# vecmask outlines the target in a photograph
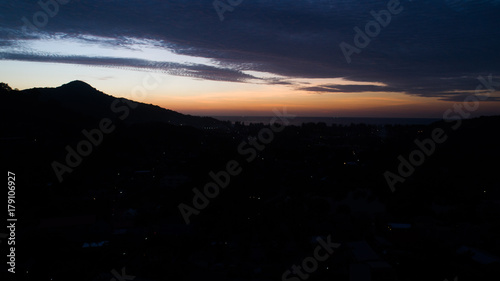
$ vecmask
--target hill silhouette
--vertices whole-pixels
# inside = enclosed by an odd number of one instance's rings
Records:
[[[224,123],[212,118],[186,115],[150,104],[142,103],[122,98],[117,98],[106,94],[96,89],[90,85],[82,81],[76,80],[55,88],[34,88],[25,90],[17,91],[10,89],[6,83],[1,92],[2,108],[5,112],[17,117],[23,119],[22,114],[36,118],[45,115],[60,115],[61,118],[65,115],[80,115],[84,118],[116,118],[118,114],[124,117],[125,113],[125,107],[129,107],[126,116],[122,121],[127,124],[132,124],[150,122],[164,122],[172,125],[189,126],[197,128],[224,128]],[[63,118],[72,118],[72,116],[67,116]]]

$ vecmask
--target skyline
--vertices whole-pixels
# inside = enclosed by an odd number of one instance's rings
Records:
[[[475,92],[478,82],[477,77],[492,75],[493,81],[500,81],[500,59],[496,52],[500,47],[496,16],[500,8],[500,0],[473,1],[272,1],[232,1],[237,4],[223,12],[215,1],[144,1],[140,2],[45,0],[45,6],[26,0],[16,1],[8,0],[2,7],[2,19],[0,27],[0,77],[13,88],[56,87],[74,80],[81,80],[110,95],[132,99],[130,91],[149,75],[158,75],[163,82],[149,92],[143,101],[186,114],[210,116],[265,116],[272,112],[272,108],[286,106],[291,113],[300,116],[442,118],[445,111]],[[500,114],[499,94],[498,90],[483,101],[471,117]],[[345,46],[356,50],[347,55]]]

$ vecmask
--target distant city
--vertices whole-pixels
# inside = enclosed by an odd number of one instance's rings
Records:
[[[427,125],[443,119],[435,118],[381,118],[359,117],[296,117],[290,120],[290,125],[300,126],[306,123],[324,123],[329,126],[333,124],[340,125],[362,124],[373,125],[394,125],[398,124],[403,125]],[[272,116],[212,116],[212,117],[222,121],[229,121],[233,123],[240,122],[246,125],[253,123],[255,124],[259,123],[268,124],[272,120]]]

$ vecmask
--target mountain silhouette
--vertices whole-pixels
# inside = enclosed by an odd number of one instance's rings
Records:
[[[86,94],[92,91],[96,91],[97,90],[90,85],[80,80],[76,80],[60,86],[57,88],[62,89],[68,91],[73,91],[74,94],[79,93]]]
[[[90,85],[82,81],[76,80],[55,88],[35,88],[19,91],[4,91],[0,97],[3,101],[1,107],[4,113],[9,112],[20,119],[24,116],[17,116],[22,113],[26,116],[31,116],[35,119],[48,114],[57,115],[61,114],[63,118],[71,118],[71,116],[63,117],[64,114],[71,115],[81,115],[81,118],[86,118],[99,119],[106,118],[115,119],[118,117],[122,118],[122,122],[126,124],[131,124],[151,122],[164,122],[172,125],[185,126],[191,126],[197,128],[224,128],[226,124],[213,118],[207,117],[201,117],[186,115],[154,105],[137,102],[122,98],[117,98],[106,94],[96,89]]]

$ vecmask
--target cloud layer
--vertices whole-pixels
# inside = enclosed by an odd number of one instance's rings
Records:
[[[57,14],[52,5],[53,16],[35,32],[22,33],[27,18],[34,25],[44,19],[38,13],[44,9],[34,0],[6,0],[1,3],[0,34],[0,58],[6,59],[55,62],[128,68],[147,68],[172,74],[221,81],[294,85],[296,89],[316,93],[357,92],[399,92],[426,97],[438,97],[445,100],[458,100],[475,89],[478,83],[476,76],[493,74],[497,80],[500,74],[500,16],[500,0],[437,0],[419,1],[401,0],[400,5],[403,9],[399,14],[393,15],[389,24],[381,30],[361,52],[352,54],[352,62],[348,64],[339,45],[342,41],[354,46],[355,26],[363,30],[366,24],[374,19],[371,12],[386,9],[389,1],[355,0],[266,0],[245,1],[224,14],[224,21],[220,21],[212,1],[192,0],[161,1],[157,0],[134,1],[130,0],[72,0],[63,5],[59,3]],[[139,56],[130,58],[102,55],[58,54],[59,50],[40,52],[20,43],[55,37],[61,40],[70,39],[86,44],[119,50],[132,49],[140,52],[141,48],[164,48],[182,57],[204,59],[212,63],[179,62],[160,57],[144,59]],[[324,85],[298,86],[293,83],[293,78],[341,78],[353,81],[380,83],[387,86],[367,85]],[[267,72],[286,79],[261,78],[245,73],[247,71]]]

